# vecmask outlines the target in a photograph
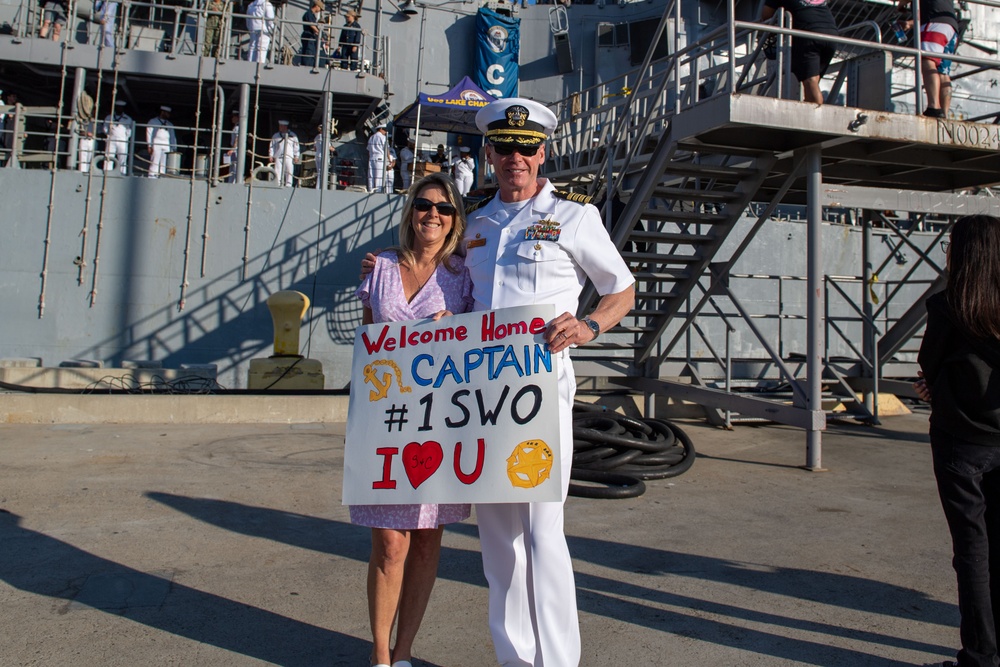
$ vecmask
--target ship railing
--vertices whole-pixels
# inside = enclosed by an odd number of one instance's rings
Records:
[[[802,295],[806,290],[807,277],[802,275],[730,273],[730,281],[741,286],[741,293],[754,293],[761,303],[782,304],[753,314],[754,327],[744,321],[735,293],[708,296],[707,308],[702,309],[687,346],[664,359],[665,363],[675,365],[696,364],[701,381],[730,392],[738,387],[777,390],[786,385],[775,368],[776,364],[766,353],[767,348],[774,350],[779,359],[801,363],[800,350],[808,317]],[[824,338],[827,342],[827,358],[831,364],[848,370],[856,364],[875,377],[881,377],[882,371],[876,350],[878,338],[901,319],[911,301],[900,305],[887,296],[902,290],[919,293],[924,291],[935,282],[931,277],[911,277],[904,280],[881,280],[875,284],[866,283],[862,276],[828,276],[824,277]],[[916,360],[916,349],[912,347],[898,352],[890,364],[899,367],[912,366]],[[758,367],[751,384],[734,378],[748,376],[736,368],[753,364]],[[870,315],[857,305],[864,300],[864,292],[877,296]],[[864,346],[865,332],[876,338]],[[703,294],[708,287],[698,284],[699,289]],[[678,316],[682,318],[689,312],[685,308]]]
[[[109,125],[106,118],[80,122],[72,114],[60,114],[58,107],[29,107],[18,105],[0,105],[0,168],[37,168],[102,173],[112,176],[149,176],[152,162],[147,130],[163,128],[158,124],[132,122],[128,139],[120,142],[108,139]],[[231,131],[223,129],[174,125],[175,141],[166,152],[164,168],[158,176],[164,178],[243,182],[244,178],[229,178],[238,161],[232,158],[227,138]],[[245,156],[248,172],[258,181],[274,181],[274,167],[269,155],[269,148],[273,135],[248,132]],[[300,157],[296,163],[294,181],[299,186],[315,186],[315,136],[299,137]],[[353,185],[363,171],[363,162],[352,158],[339,158],[335,163],[336,182]]]
[[[116,17],[115,49],[163,52],[175,57],[181,55],[216,57],[225,60],[251,60],[250,46],[252,39],[249,21],[255,17],[232,11],[232,2],[227,2],[223,11],[212,11],[205,7],[193,7],[127,0],[119,4]],[[336,15],[325,16],[319,23],[309,23],[285,15],[301,10],[285,5],[277,11],[270,30],[271,41],[265,61],[266,65],[303,65],[315,68],[326,67],[364,71],[383,76],[388,72],[388,40],[386,36],[374,37],[361,28],[333,25]],[[102,25],[92,21],[92,4],[83,0],[70,0],[67,12],[67,24],[61,31],[60,40],[70,45],[82,44],[101,45]],[[20,0],[11,29],[16,38],[37,38],[43,22],[43,12],[37,0]],[[316,53],[310,56],[302,54],[302,33],[310,24],[319,27]],[[358,57],[344,57],[340,52],[340,42],[346,32],[357,34]],[[210,17],[220,19],[217,36],[210,44],[207,28]]]
[[[0,105],[0,116],[3,120],[0,136],[0,164],[5,168],[51,168],[62,157],[67,156],[70,136],[65,119],[61,117],[56,107],[38,107],[17,105]]]
[[[4,129],[0,136],[0,164],[5,168],[40,169],[54,170],[67,169],[87,172],[92,168],[122,174],[131,173],[134,145],[129,141],[128,151],[121,157],[109,153],[101,120],[78,124],[72,116],[60,114],[57,107],[29,107],[19,105],[0,106],[0,117],[4,117]]]
[[[661,59],[651,59],[652,49],[641,67],[583,90],[555,103],[559,124],[548,153],[547,171],[556,174],[560,181],[587,188],[590,194],[599,195],[607,188],[617,192],[631,172],[642,167],[635,157],[650,147],[649,139],[665,131],[673,115],[714,97],[736,93],[798,99],[798,84],[790,74],[790,38],[798,36],[837,44],[838,54],[827,75],[834,80],[829,102],[847,103],[838,93],[850,74],[852,59],[882,52],[901,70],[909,62],[916,75],[914,84],[894,93],[895,101],[904,96],[920,114],[924,101],[920,75],[922,59],[932,54],[918,43],[915,47],[880,42],[878,25],[870,21],[846,27],[835,37],[790,28],[790,18],[782,10],[768,23],[734,20],[734,0],[728,0],[729,21],[706,32],[700,39],[681,47],[677,26],[682,26],[679,4],[673,3],[667,8],[651,44],[657,44],[663,33],[673,52]],[[951,54],[948,59],[971,68],[956,77],[992,75],[1000,68],[1000,58]],[[776,59],[768,62],[762,46],[768,34],[777,40]],[[999,114],[990,113],[970,120],[995,120]],[[998,6],[987,0],[970,0],[970,4]]]
[[[91,168],[119,175],[146,174],[149,170],[150,159],[146,141],[146,130],[150,124],[134,123],[122,158],[111,147],[112,142],[108,139],[104,119],[97,119],[81,123],[70,114],[61,114],[57,107],[26,107],[18,104],[14,106],[0,106],[0,116],[4,117],[4,129],[0,136],[0,163],[7,168],[35,168],[76,170],[87,173]],[[196,178],[207,178],[210,149],[207,144],[211,131],[175,125],[174,130],[180,137],[199,136],[200,144],[176,142],[168,153],[166,176],[189,178],[193,170]],[[184,157],[188,157],[194,167],[184,167]]]

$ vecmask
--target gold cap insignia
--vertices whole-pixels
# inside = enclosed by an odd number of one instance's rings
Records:
[[[506,110],[505,112],[508,124],[511,127],[523,127],[527,122],[529,114],[526,107],[519,105],[513,105]]]

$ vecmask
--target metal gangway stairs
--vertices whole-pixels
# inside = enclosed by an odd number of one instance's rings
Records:
[[[896,352],[922,328],[925,297],[943,287],[943,262],[932,252],[954,218],[969,213],[1000,214],[1000,201],[981,189],[1000,180],[1000,125],[929,118],[910,113],[893,113],[890,95],[894,64],[920,72],[920,49],[880,44],[881,27],[896,15],[881,4],[865,21],[841,31],[832,76],[831,101],[844,89],[851,104],[816,106],[797,101],[797,85],[787,72],[788,38],[798,34],[781,11],[770,26],[739,21],[733,0],[728,1],[728,21],[684,46],[678,38],[679,8],[674,2],[664,12],[659,28],[674,48],[670,56],[655,62],[650,53],[637,71],[571,96],[559,104],[560,125],[547,157],[545,175],[563,187],[585,189],[602,208],[612,237],[636,278],[637,306],[619,326],[573,355],[580,375],[600,376],[645,395],[647,412],[655,409],[656,397],[700,403],[713,421],[729,424],[733,414],[801,427],[807,431],[806,469],[821,470],[821,433],[831,415],[823,403],[831,392],[852,405],[851,414],[877,423],[879,382],[901,391],[905,384],[881,377]],[[807,214],[807,243],[795,250],[807,257],[805,330],[808,339],[806,353],[795,358],[775,347],[730,285],[736,264],[765,223],[781,205],[805,205]],[[864,279],[855,308],[860,325],[856,334],[839,330],[856,354],[854,359],[832,359],[826,348],[830,326],[825,317],[830,290],[845,291],[823,273],[820,238],[824,209],[848,210],[864,228]],[[934,275],[902,317],[881,323],[868,287],[877,271],[871,260],[871,225],[889,227],[899,236],[895,243],[918,257],[913,267],[931,268]],[[700,315],[712,310],[729,332],[739,318],[767,351],[783,392],[737,392],[731,380],[732,359],[713,348],[701,327]],[[697,363],[685,362],[679,375],[663,372],[693,336],[701,339],[727,377],[723,388],[702,380]],[[937,235],[922,246],[886,211],[907,211],[920,225],[934,218]],[[995,57],[955,56],[968,73],[996,73],[1000,63]],[[769,62],[761,52],[761,33],[777,34],[779,59]],[[581,314],[591,310],[598,297],[589,285],[581,301]],[[917,111],[923,103],[918,81],[908,92]],[[781,271],[790,257],[775,255],[775,270]]]

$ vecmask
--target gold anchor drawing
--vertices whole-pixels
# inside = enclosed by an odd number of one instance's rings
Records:
[[[370,391],[369,396],[370,402],[374,402],[387,397],[389,389],[392,383],[392,374],[388,372],[383,373],[380,379],[377,375],[375,366],[379,365],[391,367],[395,374],[400,393],[407,393],[411,392],[411,387],[404,385],[401,371],[395,362],[391,360],[376,360],[364,367],[364,381],[373,385],[375,389]]]

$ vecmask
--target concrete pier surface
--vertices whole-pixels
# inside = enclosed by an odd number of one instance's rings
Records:
[[[365,586],[370,531],[351,525],[340,501],[344,423],[284,425],[66,425],[0,424],[0,665],[119,666],[367,665],[370,651]],[[645,496],[620,501],[569,498],[565,526],[575,563],[585,665],[755,667],[811,665],[849,667],[939,664],[958,648],[958,616],[949,540],[931,472],[926,413],[885,419],[883,426],[832,425],[823,437],[824,473],[805,472],[804,432],[778,426],[740,426],[731,432],[683,422],[700,453],[692,470],[676,479],[649,482]],[[474,517],[445,532],[439,579],[415,647],[417,666],[477,667],[495,664],[486,618],[486,593]]]

